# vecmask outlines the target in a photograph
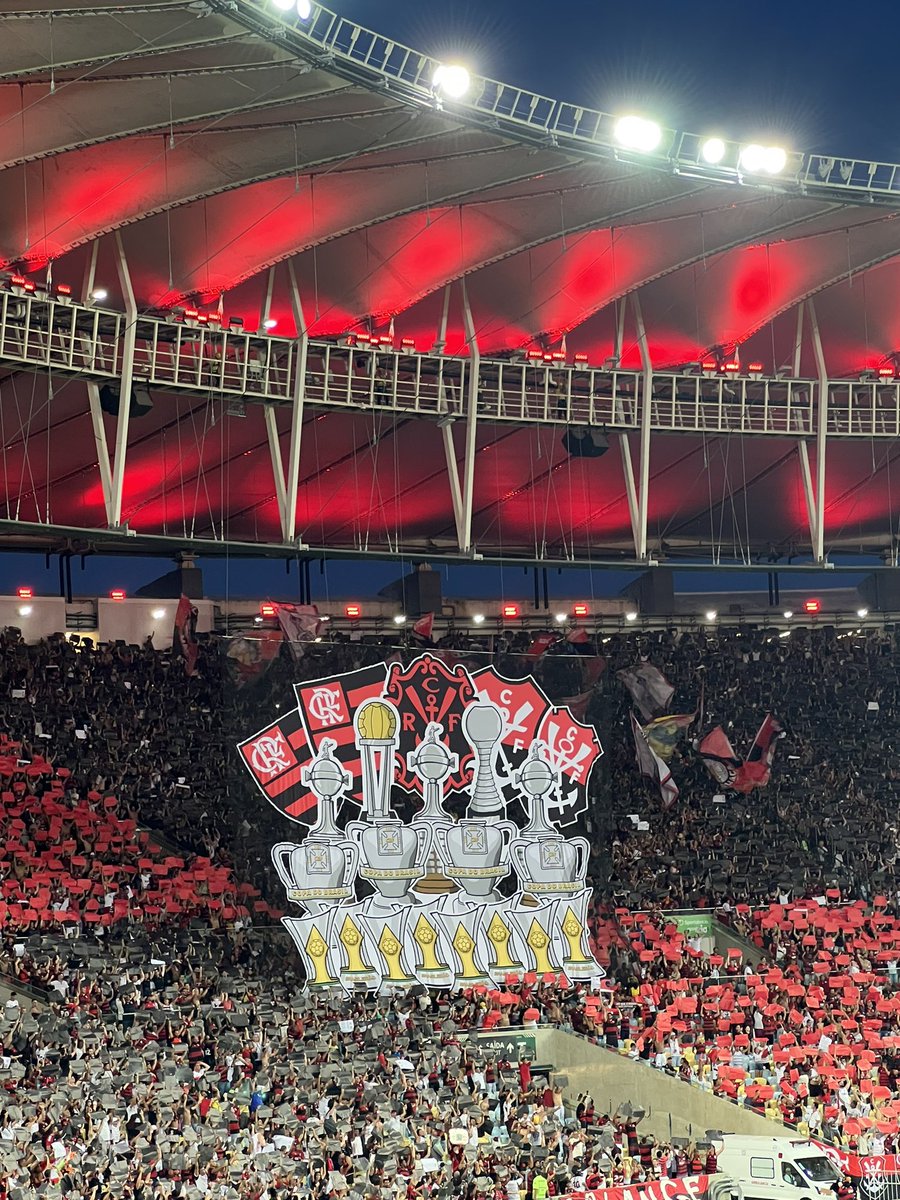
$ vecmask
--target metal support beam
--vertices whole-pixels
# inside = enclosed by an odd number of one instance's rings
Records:
[[[472,525],[477,428],[477,413],[480,376],[480,358],[474,321],[466,287],[465,278],[461,281],[464,325],[469,352],[468,367],[465,450],[462,490],[462,527],[459,548],[463,554],[472,554]]]
[[[120,233],[116,231],[115,235],[117,272],[124,303],[126,320],[121,349],[121,370],[119,384],[119,399],[114,456],[112,470],[110,508],[108,514],[108,522],[111,528],[120,528],[130,414],[135,349],[137,333],[137,308],[126,257]]]
[[[803,327],[805,302],[801,301],[798,306],[796,331],[792,363],[792,373],[794,378],[799,378],[801,369]]]
[[[442,309],[436,336],[436,339],[432,349],[432,353],[443,355],[446,349],[446,343],[452,283],[448,283],[444,289]]]
[[[816,519],[813,549],[815,561],[822,564],[825,560],[824,543],[824,521],[827,433],[829,399],[828,376],[814,302],[811,297],[806,303],[818,377],[816,455],[816,484],[815,501]]]
[[[639,488],[637,498],[638,534],[636,541],[636,552],[639,562],[647,559],[647,541],[650,455],[653,376],[648,341],[638,293],[634,292],[631,298],[642,367],[640,392],[641,396],[641,408],[639,478]]]
[[[265,331],[265,327],[270,315],[275,279],[276,267],[274,266],[268,270],[266,281],[266,285],[260,309],[259,321],[258,328],[261,333]]]
[[[618,438],[622,461],[628,507],[636,557],[640,557],[640,527],[639,510],[630,445],[627,433],[619,433]]]
[[[613,355],[617,367],[621,362],[623,353],[627,304],[625,298],[623,297],[616,301],[616,323],[615,338]]]
[[[798,454],[810,533],[811,543],[815,548],[817,544],[817,512],[810,467],[808,448],[805,441],[798,441]]]
[[[300,456],[304,415],[309,338],[308,327],[293,262],[288,262],[291,301],[297,336],[293,358],[294,372],[292,382],[291,407],[291,428],[286,472],[283,463],[274,412],[269,405],[266,411],[266,422],[279,505],[282,534],[285,544],[294,543],[296,535],[296,509],[299,484]],[[271,302],[272,271],[270,275],[266,306]]]
[[[438,423],[442,437],[448,474],[458,545],[462,548],[465,538],[463,499],[454,439],[452,429],[454,423],[452,418],[444,417]]]
[[[112,490],[112,480],[106,431],[100,404],[100,388],[96,382],[86,381],[98,463],[100,472],[101,486],[108,526],[113,527]]]
[[[85,269],[82,291],[82,303],[89,307],[94,302],[92,296],[95,286],[97,261],[98,259],[99,239],[95,238],[91,244],[90,254]]]

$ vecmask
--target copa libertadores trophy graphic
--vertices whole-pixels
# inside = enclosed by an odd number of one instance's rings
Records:
[[[455,989],[506,981],[525,972],[587,980],[604,974],[589,950],[588,841],[563,832],[585,810],[590,771],[602,751],[593,726],[577,721],[567,709],[554,708],[533,679],[506,681],[491,668],[472,674],[425,653],[407,666],[385,665],[297,686],[298,708],[239,745],[239,752],[262,792],[285,816],[308,827],[300,841],[279,841],[271,855],[291,912],[282,918],[304,963],[309,988],[394,989],[420,984]],[[531,738],[522,738],[524,712],[529,716]]]

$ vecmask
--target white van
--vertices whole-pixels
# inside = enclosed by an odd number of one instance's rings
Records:
[[[839,1170],[821,1149],[804,1139],[723,1134],[713,1140],[717,1150],[718,1169],[739,1184],[742,1200],[809,1200],[822,1195],[835,1196],[835,1185],[841,1178]]]

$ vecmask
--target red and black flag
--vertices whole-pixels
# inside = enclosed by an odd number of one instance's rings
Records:
[[[277,810],[289,819],[312,825],[316,817],[317,800],[315,796],[302,782],[302,771],[313,759],[300,714],[294,709],[239,745],[241,757],[262,793]]]
[[[176,611],[173,635],[173,649],[184,658],[185,674],[192,677],[196,672],[196,665],[199,652],[199,646],[196,639],[196,629],[198,610],[191,602],[189,598],[182,594],[179,601]]]
[[[784,736],[783,727],[771,713],[766,715],[746,758],[737,771],[732,786],[735,790],[747,794],[756,787],[765,786],[769,781],[776,744],[780,737]]]

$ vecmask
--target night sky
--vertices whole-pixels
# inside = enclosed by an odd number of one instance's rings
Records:
[[[615,112],[632,109],[673,128],[763,141],[772,137],[791,149],[900,161],[900,123],[894,60],[900,25],[900,6],[887,0],[869,0],[857,6],[835,0],[756,0],[749,2],[694,0],[679,5],[658,0],[610,4],[592,0],[571,0],[559,5],[540,0],[455,0],[451,3],[415,0],[333,0],[330,8],[413,47],[443,58],[458,58],[476,72],[561,99]]]

